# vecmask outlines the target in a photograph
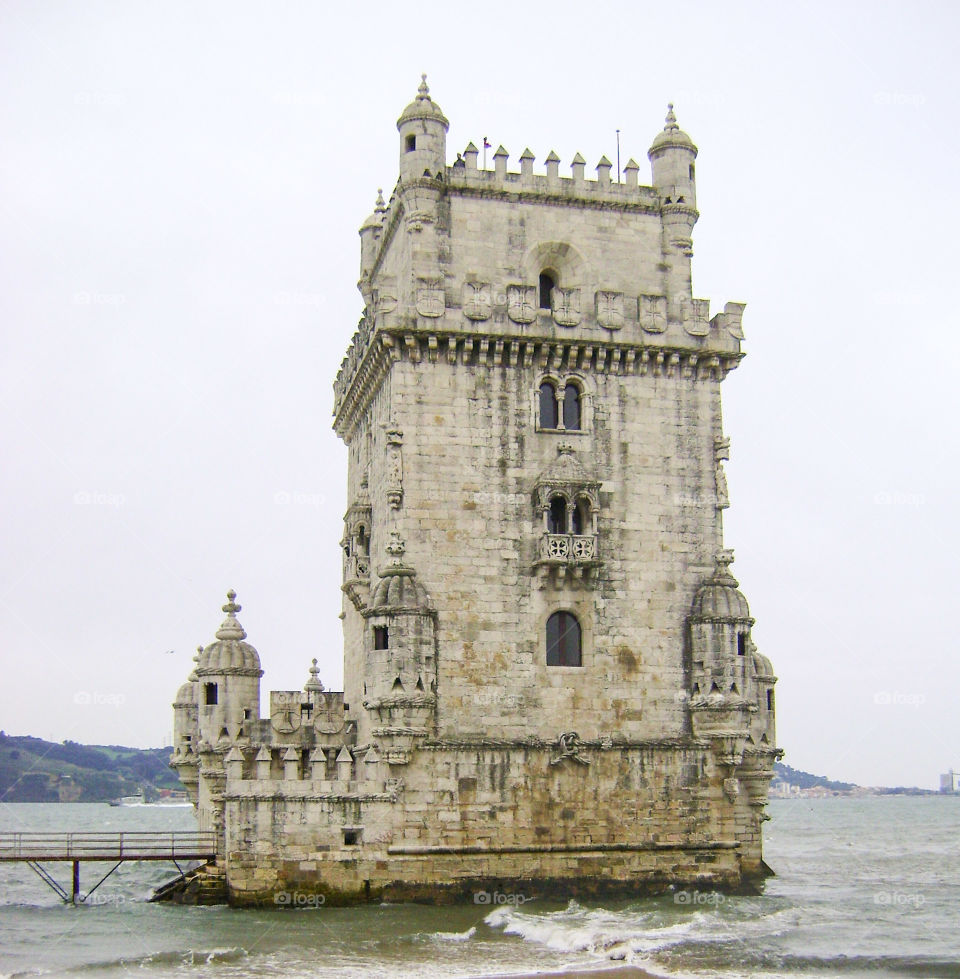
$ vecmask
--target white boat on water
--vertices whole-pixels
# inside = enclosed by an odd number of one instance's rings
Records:
[[[115,807],[191,807],[193,803],[184,795],[173,795],[160,797],[154,801],[150,802],[146,801],[142,792],[137,795],[122,797],[110,801],[109,805]]]

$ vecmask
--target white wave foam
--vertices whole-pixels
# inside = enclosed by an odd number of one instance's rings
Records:
[[[430,937],[437,941],[456,942],[463,942],[472,939],[476,933],[476,927],[470,927],[466,932],[441,932],[433,933]]]
[[[483,920],[489,926],[557,951],[570,952],[585,952],[601,958],[624,961],[638,954],[645,954],[674,946],[686,940],[700,926],[703,913],[696,912],[684,921],[670,924],[657,924],[653,913],[627,912],[587,911],[573,901],[564,911],[538,914],[526,913],[509,908],[496,909]]]

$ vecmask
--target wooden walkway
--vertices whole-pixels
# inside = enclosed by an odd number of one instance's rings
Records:
[[[0,832],[0,862],[23,861],[66,902],[82,903],[125,861],[157,860],[170,861],[181,871],[178,861],[213,860],[216,854],[216,840],[214,832],[119,832],[113,833],[91,832]],[[86,894],[81,896],[80,883],[80,865],[82,861],[110,862],[115,864]],[[73,866],[72,887],[70,892],[60,885],[41,864],[51,862],[71,862]]]

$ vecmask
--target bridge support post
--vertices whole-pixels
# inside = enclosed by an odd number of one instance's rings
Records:
[[[80,862],[74,859],[73,863],[72,886],[72,903],[75,904],[79,903],[80,899]]]

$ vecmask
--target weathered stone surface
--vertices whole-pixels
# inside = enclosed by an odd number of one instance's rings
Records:
[[[174,765],[197,803],[202,825],[217,830],[230,900],[239,904],[344,903],[379,899],[458,900],[493,890],[539,895],[655,892],[673,884],[735,887],[764,875],[761,826],[775,748],[772,666],[751,641],[752,619],[721,538],[729,444],[721,425],[720,384],[741,359],[743,304],[729,302],[715,318],[690,289],[696,150],[671,113],[650,151],[653,184],[640,187],[632,159],[620,183],[602,158],[597,181],[585,181],[579,154],[571,178],[560,178],[555,153],[539,176],[527,150],[516,175],[500,150],[493,171],[479,169],[472,143],[453,167],[446,166],[446,120],[424,86],[400,118],[400,182],[361,227],[361,288],[367,308],[335,383],[335,428],[349,446],[348,509],[343,526],[345,692],[325,691],[313,668],[304,690],[271,692],[269,718],[259,717],[259,656],[244,639],[231,595],[227,621],[176,698]]]

